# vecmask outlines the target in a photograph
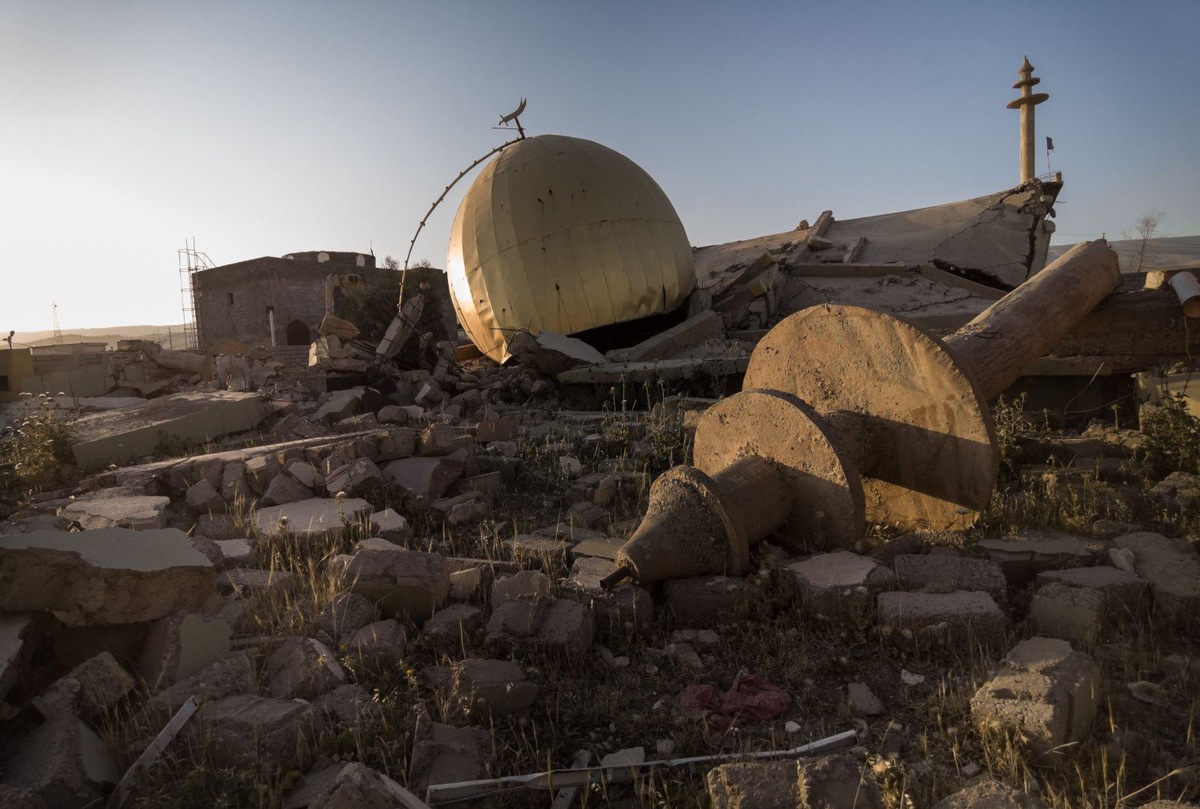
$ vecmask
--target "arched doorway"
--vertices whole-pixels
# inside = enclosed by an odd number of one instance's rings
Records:
[[[301,320],[297,319],[290,322],[286,328],[286,339],[288,345],[308,345],[312,342],[310,338],[311,334],[309,326]]]

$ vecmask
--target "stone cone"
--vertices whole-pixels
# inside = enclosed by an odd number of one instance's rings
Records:
[[[718,487],[708,476],[691,467],[677,466],[660,476],[652,485],[647,514],[632,536],[618,552],[615,562],[625,575],[614,574],[613,584],[626,576],[641,584],[675,578],[720,574],[743,575],[748,563],[748,550],[745,540],[731,523],[721,502]]]

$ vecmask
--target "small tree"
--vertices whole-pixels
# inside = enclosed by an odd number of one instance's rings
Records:
[[[1138,242],[1135,249],[1135,265],[1132,270],[1139,273],[1143,272],[1149,248],[1149,241],[1155,236],[1164,217],[1164,213],[1162,211],[1143,214],[1135,225],[1135,229],[1132,235],[1127,231],[1122,232],[1123,237],[1127,240]]]

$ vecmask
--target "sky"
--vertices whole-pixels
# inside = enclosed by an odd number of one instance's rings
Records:
[[[1054,243],[1121,237],[1145,214],[1161,214],[1160,236],[1200,234],[1200,1],[1162,0],[1135,8],[1128,2],[706,2],[702,0],[340,2],[0,1],[0,330],[51,329],[56,310],[61,328],[180,323],[183,318],[178,250],[191,243],[217,265],[297,251],[346,250],[403,258],[426,209],[461,170],[512,135],[493,127],[525,97],[527,134],[563,134],[597,141],[629,157],[654,177],[674,204],[694,246],[785,231],[829,208],[838,220],[928,206],[997,192],[1018,183],[1018,111],[1005,109],[1026,54],[1051,99],[1037,108],[1038,173],[1047,172],[1044,136],[1055,139],[1048,169],[1064,173]],[[451,222],[473,174],[455,186],[418,238],[412,256],[444,267]]]

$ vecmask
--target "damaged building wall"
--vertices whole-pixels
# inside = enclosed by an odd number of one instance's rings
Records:
[[[223,339],[272,345],[272,310],[275,345],[309,345],[317,336],[318,327],[325,312],[325,280],[330,273],[353,272],[361,274],[368,283],[372,275],[389,271],[375,266],[375,256],[353,253],[322,251],[290,254],[284,257],[262,257],[198,272],[192,278],[196,306],[197,330],[201,347],[208,348]]]

